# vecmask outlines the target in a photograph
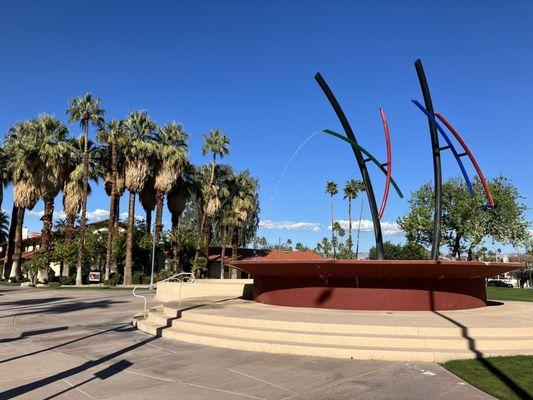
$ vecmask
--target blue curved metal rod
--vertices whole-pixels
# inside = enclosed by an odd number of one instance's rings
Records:
[[[348,138],[344,136],[339,133],[329,129],[326,129],[322,132],[327,133],[340,139],[358,148],[363,153],[386,175],[387,171],[381,163],[369,152],[361,146]],[[395,189],[400,198],[404,197],[400,189],[394,179],[391,176],[391,183]]]
[[[465,168],[453,144],[442,127],[437,121],[434,116],[429,113],[417,100],[411,100],[431,121],[437,128],[446,142],[453,154],[460,168],[462,173],[468,189],[471,195],[474,195],[474,190]]]

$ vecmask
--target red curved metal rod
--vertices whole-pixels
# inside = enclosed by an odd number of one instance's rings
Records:
[[[381,219],[383,215],[386,205],[389,193],[392,171],[392,166],[391,147],[389,130],[387,121],[384,110],[380,108],[379,110],[380,112],[383,125],[386,143],[387,157],[387,161],[386,165],[387,167],[386,180],[384,192],[381,206],[378,214],[378,218]]]
[[[454,136],[461,145],[471,161],[480,179],[482,184],[488,201],[490,205],[494,207],[494,201],[487,182],[479,166],[472,153],[464,141],[459,134],[447,120],[439,113],[433,114],[443,123]]]

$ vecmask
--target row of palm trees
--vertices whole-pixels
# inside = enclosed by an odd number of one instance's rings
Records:
[[[349,219],[347,246],[350,253],[353,253],[352,228],[352,201],[359,196],[360,193],[365,191],[365,187],[363,181],[354,179],[349,179],[345,184],[343,191],[344,193],[344,199],[348,199],[348,211]],[[338,185],[333,181],[327,181],[325,192],[330,195],[330,208],[331,230],[332,239],[331,240],[331,245],[333,249],[333,257],[337,258],[337,232],[341,229],[339,224],[334,220],[333,205],[333,197],[338,194]],[[363,214],[364,198],[361,196],[361,205],[357,232],[355,258],[357,259],[359,251],[359,238],[362,218]]]
[[[244,243],[255,234],[258,223],[259,204],[257,195],[258,183],[247,171],[235,173],[230,166],[216,164],[217,160],[228,154],[230,141],[220,130],[211,130],[204,138],[203,154],[212,153],[212,162],[208,165],[197,168],[190,163],[188,153],[188,136],[182,125],[171,121],[159,127],[144,110],[133,111],[123,120],[104,120],[106,114],[99,99],[88,94],[71,100],[67,112],[69,122],[78,122],[83,133],[78,139],[70,137],[67,127],[52,115],[42,114],[34,119],[18,122],[9,129],[0,152],[0,207],[2,200],[2,188],[8,185],[13,185],[13,204],[4,265],[4,278],[17,280],[21,278],[22,229],[25,211],[34,207],[38,200],[44,200],[44,209],[40,251],[44,260],[38,271],[38,281],[46,283],[52,254],[51,232],[55,198],[63,191],[63,210],[65,214],[65,242],[71,244],[77,231],[76,284],[81,284],[84,261],[84,246],[87,221],[87,199],[91,191],[90,181],[102,179],[109,199],[109,212],[105,280],[117,269],[117,260],[113,258],[112,245],[119,228],[119,202],[126,189],[129,193],[124,270],[124,284],[132,284],[135,205],[137,194],[146,213],[147,232],[151,232],[151,215],[155,208],[154,243],[160,243],[163,227],[162,222],[164,199],[172,216],[172,231],[178,230],[180,217],[187,206],[195,211],[198,240],[197,259],[206,261],[213,235],[222,236],[218,241],[225,246],[228,233],[233,234],[232,247]],[[91,128],[95,131],[97,143],[89,139]],[[173,255],[176,260],[179,244],[173,243]],[[161,266],[161,251],[156,251],[156,262]],[[67,275],[70,265],[63,265],[62,275]],[[80,224],[76,229],[75,222],[79,216]]]

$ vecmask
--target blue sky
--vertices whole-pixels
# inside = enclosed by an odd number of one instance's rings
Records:
[[[318,133],[295,155],[280,182],[280,176],[297,147],[311,134],[324,128],[342,129],[313,76],[319,70],[331,86],[345,110],[362,145],[382,159],[386,155],[378,107],[386,109],[393,141],[394,175],[406,195],[433,177],[426,118],[410,103],[410,98],[422,99],[413,63],[418,56],[423,60],[437,111],[448,117],[469,144],[488,178],[503,174],[510,177],[532,207],[531,156],[533,145],[529,117],[533,101],[533,44],[533,3],[525,1],[371,2],[364,4],[348,1],[265,2],[255,1],[91,1],[90,6],[83,2],[29,1],[3,3],[0,7],[0,132],[4,132],[18,120],[31,118],[43,111],[64,119],[68,99],[89,92],[101,98],[110,118],[121,118],[134,109],[146,109],[159,124],[172,119],[182,123],[191,136],[191,158],[196,164],[208,161],[200,153],[202,137],[210,128],[220,128],[231,137],[231,153],[225,160],[239,169],[248,168],[261,182],[262,226],[260,233],[273,242],[289,238],[312,245],[328,234],[329,200],[324,191],[325,182],[330,179],[342,184],[351,177],[360,178],[350,149],[337,139]],[[407,210],[407,202],[392,194],[383,220],[392,223]],[[108,200],[100,186],[89,199],[88,209],[97,219],[98,209],[107,210]],[[459,171],[450,154],[444,154],[444,177],[458,176]],[[339,195],[335,200],[336,219],[347,219],[347,206]],[[384,179],[376,169],[371,171],[379,200]],[[29,214],[26,224],[33,231],[40,230],[39,216]],[[367,250],[372,243],[372,233],[362,234],[362,250]],[[391,225],[387,239],[401,241]],[[7,190],[3,207],[9,209],[11,190]],[[70,124],[71,133],[79,135],[79,126]],[[126,198],[122,198],[121,209],[126,211]],[[57,210],[61,210],[61,198],[56,199]],[[33,211],[43,210],[40,202]]]

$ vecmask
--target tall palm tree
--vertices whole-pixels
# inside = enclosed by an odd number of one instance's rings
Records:
[[[13,197],[14,205],[17,209],[16,218],[13,259],[12,264],[7,266],[10,270],[9,278],[16,280],[21,279],[22,245],[22,228],[24,220],[25,209],[32,209],[39,198],[39,185],[38,178],[40,174],[38,163],[34,163],[40,144],[35,138],[35,133],[38,128],[36,120],[27,120],[29,121],[18,122],[10,129],[7,135],[6,140],[5,150],[8,157],[8,168],[10,172],[13,184]]]
[[[135,111],[130,113],[128,118],[125,122],[125,126],[127,134],[127,141],[124,149],[125,163],[125,187],[129,190],[128,221],[126,245],[126,256],[124,270],[124,279],[123,283],[126,285],[132,284],[133,252],[133,242],[135,211],[135,195],[141,191],[149,178],[153,174],[152,167],[152,158],[155,157],[155,137],[157,126],[155,122],[150,119],[146,111]]]
[[[79,122],[83,130],[85,146],[83,156],[83,184],[82,188],[83,192],[81,206],[81,213],[80,230],[78,246],[77,275],[76,273],[76,285],[82,285],[82,268],[84,260],[84,248],[86,224],[87,199],[88,195],[89,165],[88,145],[89,137],[89,125],[101,127],[104,123],[105,110],[100,107],[101,100],[93,98],[92,94],[88,93],[84,96],[71,99],[71,104],[66,112],[69,117],[69,122]]]
[[[4,263],[1,279],[7,280],[9,277],[13,254],[17,215],[18,209],[13,203],[12,207],[11,218],[8,234],[5,239],[6,243]],[[3,147],[0,147],[0,208],[3,201],[3,191],[4,187],[11,183],[11,175],[8,166],[8,156]]]
[[[152,218],[152,212],[155,210],[157,202],[157,195],[155,187],[154,188],[155,181],[153,177],[149,177],[145,185],[139,194],[139,200],[142,206],[145,211],[146,219],[145,217],[146,229],[146,233],[151,234]]]
[[[178,230],[181,216],[186,207],[187,201],[194,197],[199,197],[199,186],[196,175],[196,170],[193,164],[187,161],[185,165],[182,173],[176,181],[174,185],[167,195],[167,208],[171,214],[172,228],[172,233]],[[180,248],[180,244],[178,240],[174,240],[175,237],[179,239],[179,235],[171,235],[172,252],[174,261],[176,263],[178,259]]]
[[[355,259],[357,260],[358,259],[359,249],[359,240],[360,236],[361,224],[363,216],[364,196],[361,196],[361,203],[359,219],[357,231],[356,248]],[[359,180],[358,181],[358,192],[362,192],[366,191],[366,188],[363,181]]]
[[[333,255],[334,260],[336,257],[335,234],[335,232],[333,228],[334,219],[333,208],[333,198],[338,192],[338,188],[337,184],[333,181],[327,181],[326,186],[326,191],[330,196],[330,204],[331,226],[332,235]]]
[[[208,135],[204,135],[204,144],[202,147],[202,154],[204,155],[208,153],[212,153],[211,172],[210,170],[209,190],[206,196],[205,207],[208,207],[211,202],[212,204],[211,197],[215,195],[214,191],[215,169],[217,156],[222,158],[229,153],[229,148],[230,142],[228,137],[222,133],[220,129],[213,130],[211,129]],[[203,213],[201,227],[201,231],[206,249],[208,249],[209,245],[211,230],[210,226],[211,220],[209,219],[208,210],[204,208]]]
[[[360,181],[353,179],[349,179],[346,183],[344,187],[344,199],[348,199],[349,220],[348,237],[348,246],[351,254],[353,245],[352,236],[352,200],[358,196],[359,192]]]
[[[39,165],[38,184],[39,195],[44,200],[44,213],[42,218],[43,224],[41,235],[41,251],[44,253],[45,263],[39,270],[37,278],[39,282],[44,283],[48,282],[48,271],[51,254],[50,248],[51,242],[51,231],[55,198],[62,189],[68,173],[70,149],[68,140],[68,129],[59,120],[52,116],[44,114],[41,114],[36,122],[35,139],[39,144],[37,153],[35,154],[34,163]]]
[[[232,260],[236,260],[238,247],[239,243],[244,246],[251,238],[248,234],[250,229],[255,233],[258,224],[259,204],[258,195],[257,191],[259,186],[258,181],[249,174],[248,169],[238,173],[235,177],[231,198],[233,211],[232,225]],[[236,270],[232,269],[231,278],[236,278]]]
[[[157,142],[157,160],[154,175],[154,187],[156,191],[156,215],[153,240],[157,245],[160,241],[163,227],[162,222],[163,206],[164,196],[169,193],[184,170],[188,159],[188,146],[187,144],[188,136],[184,131],[182,125],[170,121],[157,131],[156,144]],[[160,253],[159,250],[156,254],[156,266],[160,267]]]
[[[110,273],[116,271],[116,263],[112,255],[113,241],[117,231],[119,215],[119,202],[124,190],[124,156],[123,151],[127,136],[124,120],[112,120],[99,130],[98,140],[102,143],[107,146],[107,154],[106,161],[107,170],[105,186],[107,194],[110,196],[110,201],[108,225],[108,233],[106,253],[106,260],[104,278],[105,281],[109,280]]]
[[[70,149],[68,173],[63,185],[63,210],[66,216],[65,235],[65,243],[69,246],[72,242],[74,238],[74,223],[80,212],[83,195],[83,186],[84,166],[82,162],[85,149],[85,140],[83,136],[79,136],[70,140]],[[89,175],[89,179],[96,182],[103,173],[103,154],[102,149],[89,140],[88,143]],[[68,276],[70,271],[70,265],[67,263],[63,265],[62,276]],[[88,183],[87,190],[87,195],[91,195],[91,187]]]

